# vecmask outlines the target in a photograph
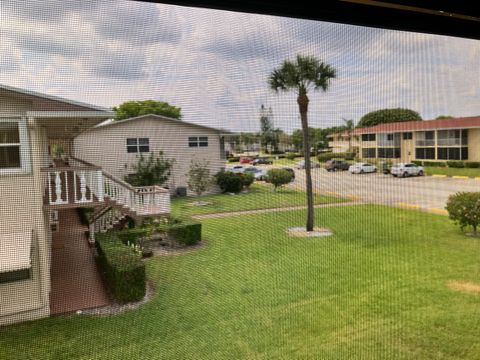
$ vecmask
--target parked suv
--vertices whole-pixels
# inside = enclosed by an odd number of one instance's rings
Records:
[[[269,165],[273,164],[272,160],[268,158],[264,157],[260,157],[255,159],[254,159],[251,164],[254,165],[258,165],[262,164]]]
[[[392,166],[390,173],[395,177],[419,176],[423,176],[424,174],[424,168],[415,164],[411,163],[399,163],[397,164]]]
[[[325,169],[330,172],[330,171],[343,170],[348,170],[350,165],[346,162],[342,160],[327,160],[325,164]]]

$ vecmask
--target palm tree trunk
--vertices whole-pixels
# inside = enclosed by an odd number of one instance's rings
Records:
[[[306,231],[313,231],[314,223],[314,208],[313,193],[311,173],[310,148],[308,128],[308,121],[307,117],[308,107],[309,100],[306,94],[300,94],[297,99],[297,102],[299,106],[303,135],[303,145],[305,166],[306,184],[307,206],[307,216]]]

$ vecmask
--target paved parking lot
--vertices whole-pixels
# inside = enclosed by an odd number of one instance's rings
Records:
[[[449,196],[459,191],[480,191],[480,181],[475,179],[440,178],[427,176],[423,177],[396,178],[392,176],[379,173],[353,175],[346,171],[333,172],[329,173],[323,169],[312,169],[312,177],[314,189],[320,193],[335,194],[369,202],[412,208],[419,208],[439,213],[445,213],[444,207]],[[296,170],[296,179],[293,185],[304,190],[305,184],[305,170]]]

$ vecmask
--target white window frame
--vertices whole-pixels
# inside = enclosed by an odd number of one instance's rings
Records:
[[[138,138],[127,138],[126,141],[126,145],[127,153],[135,154],[140,153],[149,153],[150,151],[150,145],[149,138],[140,138],[136,137]],[[148,147],[148,151],[140,151],[140,147]],[[128,140],[134,140],[136,141],[135,144],[128,144]],[[140,144],[140,140],[147,140],[147,144]],[[128,151],[129,148],[136,149],[136,151]]]
[[[200,147],[205,148],[209,146],[209,141],[208,136],[190,136],[188,139],[188,143],[189,147]]]
[[[14,168],[0,168],[0,175],[19,174],[26,174],[31,172],[31,163],[30,148],[28,132],[27,120],[24,118],[14,118],[0,117],[0,123],[18,123],[19,137],[20,143],[13,144],[0,144],[0,147],[12,146],[16,146],[16,145],[20,147],[20,167]]]

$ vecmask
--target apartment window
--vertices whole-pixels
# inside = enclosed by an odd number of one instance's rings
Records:
[[[362,151],[362,157],[365,158],[376,158],[376,148],[363,148]]]
[[[127,150],[128,153],[142,153],[149,152],[149,138],[127,138],[126,142]]]
[[[416,148],[416,159],[435,159],[435,148]]]
[[[362,141],[375,141],[376,139],[376,134],[372,133],[373,134],[362,134]]]
[[[413,133],[411,132],[406,132],[404,133],[403,134],[403,140],[412,140],[413,138]]]
[[[30,170],[30,155],[28,141],[28,132],[25,120],[4,119],[0,119],[0,174],[27,172]]]
[[[438,148],[437,151],[437,157],[438,159],[447,160],[468,160],[468,148],[466,147],[444,147],[442,148]]]
[[[378,148],[378,158],[400,158],[400,148]]]
[[[393,141],[394,137],[393,134],[387,134],[387,140],[389,141]]]
[[[189,147],[208,147],[208,137],[189,137],[188,139],[188,143]]]
[[[425,131],[423,132],[418,132],[416,136],[416,144],[418,147],[431,146],[435,146],[435,132],[433,131]]]

